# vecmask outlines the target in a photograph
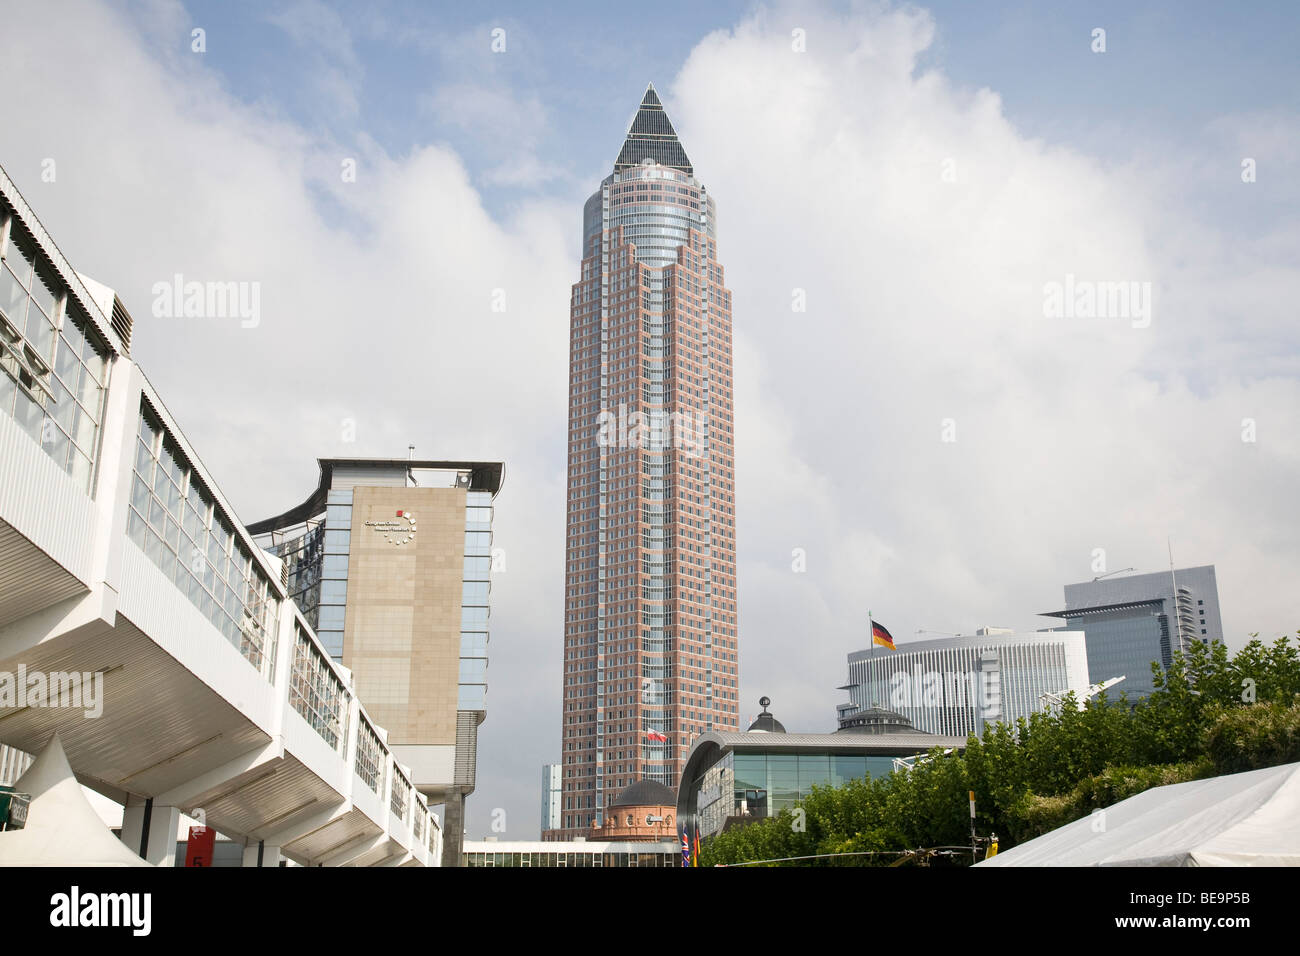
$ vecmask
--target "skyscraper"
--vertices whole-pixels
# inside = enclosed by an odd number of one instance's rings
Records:
[[[706,730],[738,730],[737,633],[731,300],[716,253],[716,212],[651,84],[645,94],[610,174],[584,206],[582,276],[572,289],[562,744],[562,827],[545,835],[559,840],[585,834],[603,822],[604,810],[628,784],[644,778],[675,787],[692,739]]]
[[[1215,567],[1211,565],[1120,577],[1114,577],[1064,585],[1066,609],[1043,615],[1065,619],[1065,629],[1085,631],[1090,682],[1100,682],[1120,675],[1127,678],[1108,693],[1113,700],[1126,693],[1131,701],[1153,693],[1152,661],[1167,669],[1175,651],[1188,651],[1193,641],[1210,642],[1223,639]]]

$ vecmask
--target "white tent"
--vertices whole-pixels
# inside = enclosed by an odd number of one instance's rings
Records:
[[[977,866],[1154,866],[1189,867],[1220,866],[1300,866],[1300,762],[1275,767],[1154,788],[999,854]]]
[[[15,791],[32,794],[25,828],[0,833],[0,866],[150,866],[112,834],[89,803],[68,762],[59,738],[55,735],[15,784]]]

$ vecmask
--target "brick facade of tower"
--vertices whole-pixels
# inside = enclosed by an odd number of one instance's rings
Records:
[[[731,296],[717,258],[714,202],[696,178],[653,89],[649,88],[612,174],[585,206],[582,276],[572,289],[571,318],[562,749],[561,829],[543,834],[554,840],[589,835],[617,794],[636,780],[651,779],[675,789],[691,741],[705,730],[738,730],[738,677]]]

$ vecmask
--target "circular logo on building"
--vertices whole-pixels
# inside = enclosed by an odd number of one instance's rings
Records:
[[[417,529],[415,517],[413,512],[398,510],[394,519],[365,521],[366,526],[371,527],[383,535],[391,543],[399,546],[410,542],[415,535]]]

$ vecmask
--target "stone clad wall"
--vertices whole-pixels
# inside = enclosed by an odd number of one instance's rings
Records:
[[[376,722],[388,731],[390,744],[455,744],[456,728],[466,496],[464,489],[358,487],[354,489],[343,663],[355,673],[357,693]],[[407,541],[399,511],[415,515],[415,530]],[[397,530],[365,524],[369,521],[396,523]]]

